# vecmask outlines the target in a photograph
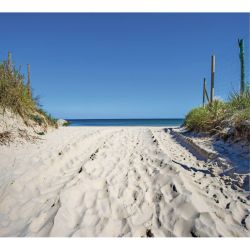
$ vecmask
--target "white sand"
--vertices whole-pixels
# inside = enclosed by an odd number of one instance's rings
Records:
[[[247,193],[233,190],[218,176],[212,177],[207,171],[206,162],[198,160],[186,149],[174,141],[170,134],[160,128],[134,127],[99,128],[69,127],[56,130],[47,134],[42,142],[35,144],[27,143],[21,146],[12,145],[8,147],[0,146],[0,236],[177,236],[250,236],[250,209],[249,202],[246,198]]]

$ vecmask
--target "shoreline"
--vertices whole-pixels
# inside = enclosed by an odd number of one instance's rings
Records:
[[[34,144],[30,143],[19,145],[1,146],[0,157],[1,161],[0,194],[1,198],[0,205],[0,236],[123,236],[127,237],[138,236],[170,237],[175,236],[195,237],[210,236],[250,236],[249,230],[250,226],[248,191],[235,190],[215,171],[212,175],[209,170],[219,168],[214,162],[200,159],[179,143],[170,132],[173,126],[165,127],[138,127],[102,126],[76,127],[60,127],[41,137],[43,139]]]
[[[165,129],[172,128],[179,128],[182,127],[177,125],[175,126],[149,126],[145,125],[145,126],[140,125],[122,126],[124,125],[118,126],[113,125],[109,126],[111,125],[103,126],[72,126],[68,125],[70,126],[64,126],[67,128],[77,128],[75,127],[82,128],[98,128],[96,129],[101,128],[163,128],[161,129],[167,128]]]

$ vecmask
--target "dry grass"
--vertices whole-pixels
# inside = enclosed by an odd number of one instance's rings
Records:
[[[29,125],[29,121],[32,120],[39,125],[50,126],[56,126],[56,120],[54,119],[40,108],[38,103],[38,99],[33,97],[31,92],[28,88],[24,82],[25,78],[14,66],[11,71],[5,61],[0,63],[0,106],[5,113],[6,108],[16,114],[20,115],[24,121],[26,125]]]
[[[10,143],[11,141],[12,143],[12,135],[10,131],[6,131],[1,133],[0,134],[0,145],[6,145]]]

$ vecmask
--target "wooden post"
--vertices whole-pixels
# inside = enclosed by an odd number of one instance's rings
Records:
[[[208,103],[209,101],[210,103],[209,98],[206,88],[205,89],[205,95]]]
[[[214,97],[214,84],[215,68],[215,55],[212,55],[211,62],[211,88],[210,97],[210,101],[212,104]]]
[[[205,107],[205,103],[206,99],[208,103],[209,101],[209,99],[208,94],[206,88],[206,78],[204,78],[203,85],[203,107]]]
[[[8,71],[11,72],[12,72],[12,56],[11,52],[8,52]]]
[[[245,81],[245,73],[244,56],[244,40],[242,39],[238,39],[238,44],[240,49],[240,53],[239,58],[240,58],[241,74],[240,89],[240,93],[241,95],[244,94],[245,90],[246,90]]]
[[[30,79],[30,64],[28,64],[27,67],[27,71],[28,77],[27,75],[28,80],[27,78],[27,84],[28,94],[31,96]]]
[[[203,85],[203,107],[205,107],[205,96],[206,82],[206,78],[204,78]]]

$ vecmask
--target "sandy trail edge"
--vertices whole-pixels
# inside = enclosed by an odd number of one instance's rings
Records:
[[[21,147],[1,147],[0,158],[0,236],[155,236],[250,236],[249,202],[245,197],[249,194],[236,191],[227,186],[219,176],[212,177],[207,170],[206,162],[199,160],[174,140],[171,135],[160,128],[138,127],[126,127],[90,128],[70,127],[60,129],[46,135],[42,143],[25,145]]]

